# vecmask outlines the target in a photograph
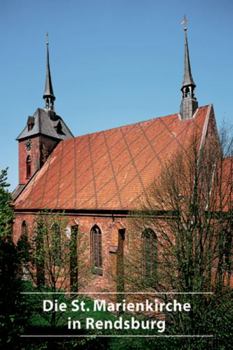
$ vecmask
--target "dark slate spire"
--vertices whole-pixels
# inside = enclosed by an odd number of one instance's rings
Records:
[[[45,108],[49,110],[54,110],[54,102],[56,98],[55,97],[53,91],[52,81],[51,76],[50,70],[49,55],[49,45],[48,38],[48,34],[47,32],[46,39],[47,37],[46,44],[47,55],[46,68],[46,76],[44,93],[43,97],[45,101]]]
[[[185,45],[184,60],[184,77],[182,87],[188,86],[191,85],[196,86],[193,79],[191,71],[191,68],[189,54],[188,42],[187,35],[187,27],[184,28],[185,41]]]
[[[187,20],[185,16],[182,22],[184,26],[184,76],[182,85],[181,89],[182,93],[182,99],[180,109],[180,113],[182,117],[182,119],[188,119],[192,118],[194,113],[198,107],[198,103],[195,96],[194,91],[196,86],[192,76],[191,69],[188,44],[187,31]]]

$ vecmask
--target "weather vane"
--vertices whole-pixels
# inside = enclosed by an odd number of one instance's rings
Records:
[[[182,24],[185,31],[187,30],[188,26],[188,21],[186,16],[185,14],[181,23]]]

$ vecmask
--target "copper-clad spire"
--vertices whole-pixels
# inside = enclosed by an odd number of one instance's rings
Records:
[[[47,53],[46,66],[46,76],[44,93],[43,97],[45,101],[45,108],[51,110],[55,109],[54,108],[54,102],[56,98],[55,97],[53,91],[52,81],[51,76],[49,58],[49,49],[48,32],[46,35],[46,49]]]

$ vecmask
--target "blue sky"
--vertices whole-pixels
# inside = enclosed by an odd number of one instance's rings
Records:
[[[45,75],[45,33],[49,31],[50,45],[50,58],[57,113],[62,116],[74,134],[79,135],[178,112],[181,98],[180,90],[183,74],[183,32],[180,23],[185,13],[189,20],[189,44],[193,76],[197,86],[196,95],[201,106],[213,102],[219,126],[223,119],[230,124],[233,120],[233,0],[179,0],[46,0],[0,0],[0,94],[1,108],[0,169],[9,166],[9,181],[14,189],[18,180],[18,159],[16,138],[25,125],[28,116],[33,114],[37,107],[44,107],[42,99]]]

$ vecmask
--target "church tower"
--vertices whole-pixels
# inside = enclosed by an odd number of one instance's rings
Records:
[[[188,44],[187,31],[187,20],[185,16],[184,19],[182,23],[184,26],[184,76],[182,85],[181,89],[182,95],[182,99],[180,107],[180,113],[183,121],[184,120],[192,118],[195,112],[198,107],[198,103],[196,98],[194,92],[196,86],[192,76],[191,69]]]
[[[38,108],[33,115],[28,117],[26,125],[17,138],[18,144],[19,170],[19,184],[16,192],[20,192],[37,171],[42,167],[53,150],[60,141],[73,137],[71,132],[61,117],[56,114],[54,105],[55,97],[53,90],[49,58],[49,48],[48,37],[47,35],[46,50],[46,72],[45,87],[43,97],[45,104],[44,108]]]

